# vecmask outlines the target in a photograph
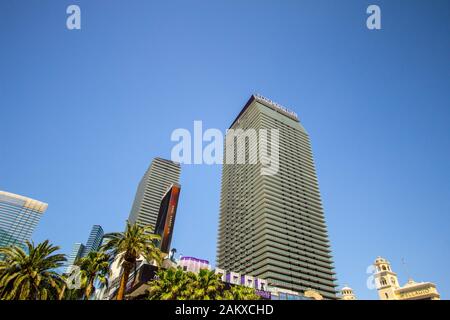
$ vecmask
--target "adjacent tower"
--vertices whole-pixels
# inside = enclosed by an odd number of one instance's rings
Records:
[[[139,225],[144,226],[151,225],[155,230],[161,203],[163,197],[171,186],[179,184],[180,172],[180,164],[172,161],[160,158],[155,158],[141,180],[137,190],[135,198],[130,215],[128,220],[131,224],[136,223]]]
[[[67,262],[67,266],[65,272],[66,274],[70,274],[71,273],[75,263],[77,260],[83,257],[83,253],[85,249],[85,248],[84,244],[80,243],[75,243],[72,249],[72,251],[68,257]]]
[[[24,245],[26,240],[30,240],[32,234],[37,225],[48,206],[47,204],[33,199],[7,192],[0,191],[0,247],[12,245]]]
[[[217,253],[217,264],[219,268],[265,279],[271,285],[303,293],[311,289],[318,291],[325,298],[336,299],[335,280],[331,252],[309,137],[295,113],[259,95],[253,94],[229,129],[242,129],[241,133],[244,137],[253,129],[258,135],[258,139],[248,139],[243,149],[247,155],[256,150],[266,150],[273,157],[272,151],[278,153],[278,164],[272,174],[261,175],[261,163],[230,164],[227,160],[227,147],[225,147],[225,159],[222,172],[219,230]],[[279,149],[264,146],[265,142],[271,140],[271,134],[261,135],[263,130],[278,129],[279,135]]]
[[[93,251],[97,251],[99,250],[102,243],[102,241],[104,233],[103,228],[99,225],[93,225],[87,242],[85,247],[84,248],[83,252],[83,256],[85,256],[89,254],[89,252]]]
[[[389,300],[396,299],[396,290],[400,287],[399,284],[397,274],[391,270],[390,262],[381,257],[377,257],[374,263],[374,267],[376,268],[375,278],[375,282],[377,286],[378,293],[381,300]]]
[[[104,233],[103,228],[99,225],[93,225],[86,244],[85,246],[83,243],[75,243],[73,247],[72,251],[68,258],[67,262],[66,273],[69,274],[72,270],[73,266],[77,260],[86,256],[93,251],[99,251],[102,244],[103,237]]]
[[[434,283],[430,282],[417,282],[410,278],[404,286],[400,286],[396,273],[392,271],[390,262],[381,257],[377,257],[374,263],[375,271],[374,278],[375,276],[375,282],[380,300],[440,300],[440,295]]]

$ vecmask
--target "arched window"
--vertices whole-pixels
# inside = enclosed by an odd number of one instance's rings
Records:
[[[388,300],[389,296],[388,293],[385,293],[385,296]]]
[[[391,283],[394,285],[396,285],[395,277],[394,279],[392,276],[391,281]]]
[[[385,272],[387,270],[385,265],[383,265],[382,268]]]
[[[382,286],[388,285],[387,284],[387,282],[385,278],[381,278],[380,282]]]

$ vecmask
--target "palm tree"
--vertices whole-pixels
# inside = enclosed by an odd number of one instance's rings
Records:
[[[190,299],[195,300],[213,300],[220,299],[223,291],[224,285],[221,280],[221,276],[217,274],[213,271],[206,269],[202,269],[195,276],[190,283]]]
[[[94,286],[94,282],[97,281],[102,285],[107,285],[110,262],[110,256],[106,253],[101,251],[97,252],[92,250],[88,255],[78,260],[75,264],[80,267],[80,272],[84,290],[84,298],[89,300],[95,288]]]
[[[188,288],[193,276],[195,277],[195,274],[190,273],[186,273],[180,269],[171,268],[164,270],[164,269],[157,271],[157,279],[150,282],[149,285],[149,300],[184,300],[189,299],[189,290]]]
[[[224,289],[225,286],[220,278],[221,276],[212,271],[205,269],[200,270],[198,274],[190,272],[185,272],[181,269],[170,268],[165,270],[163,269],[157,272],[156,280],[149,282],[149,300],[257,300],[261,298],[256,294],[255,289],[243,286],[233,286],[229,289]]]
[[[61,294],[61,300],[80,300],[84,298],[84,290],[82,289],[69,289],[66,285],[65,288]]]
[[[105,238],[110,240],[104,245],[103,249],[107,252],[110,253],[112,257],[118,257],[120,254],[120,260],[123,270],[120,281],[120,284],[116,300],[123,300],[129,276],[133,268],[136,267],[136,262],[138,258],[142,256],[149,262],[154,260],[158,265],[161,261],[162,253],[155,245],[156,240],[160,240],[160,236],[151,233],[153,229],[151,226],[146,226],[142,227],[135,224],[132,225],[128,222],[124,233],[110,233],[105,235]]]
[[[26,241],[26,250],[18,245],[0,248],[0,255],[2,259],[0,262],[0,299],[9,300],[37,300],[60,299],[65,286],[65,282],[61,275],[54,270],[63,266],[66,259],[65,254],[52,254],[60,248],[51,244],[46,240],[36,246],[31,242]]]
[[[260,296],[256,294],[256,292],[254,288],[247,287],[245,286],[241,286],[235,285],[230,288],[230,289],[225,291],[223,297],[224,299],[229,300],[259,300]]]

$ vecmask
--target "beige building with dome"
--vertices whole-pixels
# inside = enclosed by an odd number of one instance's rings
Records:
[[[389,261],[379,256],[374,262],[375,272],[375,282],[379,297],[382,300],[440,300],[440,296],[434,283],[428,282],[416,282],[410,278],[404,286],[400,286],[396,273],[392,271]]]
[[[340,292],[340,300],[357,300],[356,296],[353,291],[353,289],[349,287],[347,285],[343,287]]]

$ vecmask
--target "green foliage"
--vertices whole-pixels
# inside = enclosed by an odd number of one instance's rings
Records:
[[[97,282],[99,286],[103,286],[107,285],[108,279],[109,270],[111,259],[107,253],[100,251],[96,252],[94,251],[88,253],[88,255],[78,260],[75,264],[80,267],[80,271],[82,286],[84,290],[83,294],[85,299],[90,299],[95,290],[94,283]]]
[[[149,300],[186,300],[189,296],[189,284],[191,280],[192,275],[185,273],[180,269],[170,268],[165,270],[159,270],[157,273],[157,280],[150,282],[150,289]]]
[[[221,280],[221,276],[216,274],[212,271],[205,269],[201,269],[198,274],[190,274],[192,278],[189,288],[190,300],[214,300],[221,299],[221,295],[224,288],[224,285]]]
[[[84,289],[69,289],[66,285],[66,287],[63,294],[61,299],[64,300],[82,300],[84,297]]]
[[[18,246],[0,247],[0,256],[2,256],[2,260],[0,260],[0,299],[5,300],[37,300],[60,299],[65,287],[65,283],[63,277],[54,270],[62,266],[66,260],[65,255],[61,254],[52,254],[60,248],[52,245],[47,240],[35,246],[33,242],[26,242],[26,252],[22,247]]]
[[[161,238],[151,232],[151,228],[128,224],[125,233],[111,233],[104,236],[109,240],[100,252],[90,252],[87,256],[77,260],[75,264],[80,267],[81,279],[81,289],[68,289],[65,282],[65,277],[59,274],[55,270],[63,266],[66,259],[64,254],[53,254],[60,248],[51,244],[47,240],[35,246],[34,243],[26,242],[26,249],[19,246],[0,247],[0,300],[32,300],[65,299],[69,300],[90,299],[95,290],[95,285],[102,286],[107,285],[111,262],[118,256],[122,264],[123,270],[117,300],[123,299],[129,275],[138,258],[142,256],[149,262],[155,261],[158,265],[162,264],[164,254],[157,248],[155,242]],[[260,298],[252,288],[237,286],[226,289],[219,276],[212,271],[203,268],[198,274],[173,268],[158,270],[156,280],[150,282],[148,300],[256,300]]]
[[[225,291],[223,296],[224,300],[259,300],[261,296],[258,296],[253,288],[242,286],[232,286],[230,289]]]
[[[160,240],[160,235],[152,234],[153,228],[150,226],[146,226],[142,227],[136,224],[131,224],[127,222],[127,226],[125,232],[111,233],[106,234],[103,238],[108,239],[107,243],[103,246],[103,250],[114,257],[121,255],[121,261],[126,261],[134,264],[141,255],[148,261],[153,261],[162,262],[160,250],[155,245],[156,241]]]
[[[121,233],[109,233],[104,236],[108,241],[102,248],[113,257],[119,257],[123,270],[123,271],[117,296],[117,300],[123,300],[125,293],[125,287],[132,269],[136,266],[136,260],[142,255],[148,262],[155,261],[159,266],[162,262],[163,255],[161,252],[156,246],[156,241],[160,240],[160,236],[152,233],[152,226],[146,226],[142,227],[136,224],[129,224],[127,221],[127,226],[125,232]]]
[[[165,270],[159,270],[157,273],[157,279],[149,283],[149,292],[148,299],[153,300],[221,300],[225,299],[230,300],[258,300],[260,297],[256,294],[254,289],[246,287],[235,286],[228,290],[225,289],[219,275],[215,274],[214,271],[203,269],[197,274],[190,272],[185,272],[180,269],[170,268]]]

